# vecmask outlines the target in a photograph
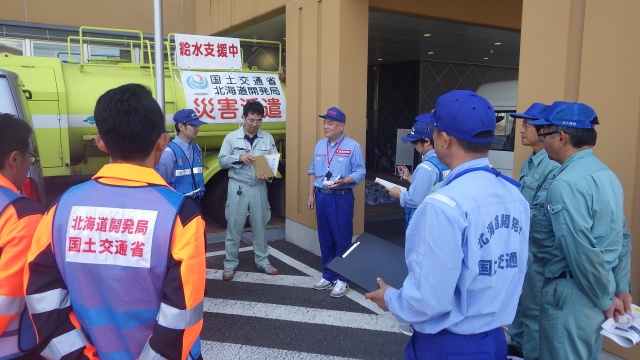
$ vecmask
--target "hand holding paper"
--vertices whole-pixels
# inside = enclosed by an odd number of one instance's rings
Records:
[[[256,177],[260,177],[260,174],[264,174],[265,178],[275,177],[277,173],[277,169],[280,156],[279,152],[278,154],[270,154],[264,155],[254,156],[252,163]]]

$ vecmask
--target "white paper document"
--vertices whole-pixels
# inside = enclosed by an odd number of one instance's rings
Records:
[[[375,183],[377,183],[385,187],[391,188],[396,187],[400,188],[401,192],[406,192],[407,190],[407,188],[397,184],[384,180],[380,178],[376,178],[375,181]]]
[[[600,333],[605,336],[611,339],[623,347],[632,347],[636,345],[640,342],[640,307],[634,304],[631,305],[632,310],[632,314],[623,316],[619,318],[619,322],[616,323],[613,318],[609,318],[601,325],[602,329]]]

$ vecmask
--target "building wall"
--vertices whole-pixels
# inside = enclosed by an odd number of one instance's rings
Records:
[[[123,0],[96,1],[78,0],[3,0],[0,20],[71,27],[89,26],[96,27],[115,28],[139,30],[146,34],[152,34],[154,30],[154,1],[150,0],[141,1]],[[162,0],[163,8],[163,30],[165,35],[171,33],[196,33],[196,10],[195,6],[196,0]]]

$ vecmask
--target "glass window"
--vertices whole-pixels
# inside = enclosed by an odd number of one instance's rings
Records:
[[[514,151],[515,138],[514,119],[509,116],[510,112],[496,112],[496,120],[497,120],[494,139],[491,145],[491,150],[495,150]]]
[[[0,38],[0,56],[11,55],[24,55],[24,50],[25,48],[23,40],[12,39]]]
[[[111,47],[103,47],[91,45],[89,47],[90,56],[89,56],[92,61],[94,60],[108,62],[131,62],[132,57],[131,50]]]
[[[33,42],[33,55],[41,57],[51,57],[58,58],[63,61],[70,62],[79,62],[80,54],[79,45],[71,45],[71,59],[69,59],[69,53],[68,48],[66,43],[46,42]]]

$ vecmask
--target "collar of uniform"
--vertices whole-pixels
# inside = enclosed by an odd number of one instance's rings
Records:
[[[478,167],[488,167],[490,166],[488,158],[484,157],[483,158],[479,158],[468,161],[461,164],[456,167],[450,171],[449,175],[446,176],[444,187],[453,179],[454,179],[456,175],[464,170],[471,168]]]
[[[92,179],[98,179],[102,182],[117,185],[140,186],[145,186],[149,184],[161,185],[168,186],[159,174],[152,168],[145,167],[131,164],[119,164],[108,164],[103,166],[98,173],[93,176]]]
[[[19,193],[18,189],[5,177],[1,174],[0,175],[0,186],[3,187],[7,188],[17,193]]]
[[[244,129],[245,128],[241,127],[237,130],[236,130],[238,133],[238,139],[244,139],[245,134]],[[263,137],[261,134],[261,132],[264,130],[258,129],[256,133],[257,138],[261,138]]]
[[[588,149],[581,150],[571,155],[560,167],[554,177],[556,177],[562,172],[572,163],[588,156],[592,156],[593,154],[593,148],[586,148]]]
[[[344,132],[341,136],[341,137],[338,138],[336,142],[332,144],[329,138],[327,138],[327,141],[330,147],[336,146],[336,144],[340,143],[345,136]]]
[[[426,154],[422,156],[422,161],[426,161],[429,158],[433,156],[437,156],[434,149],[430,149]]]
[[[184,149],[188,149],[188,148],[191,143],[191,142],[188,143],[184,140],[178,136],[176,135],[172,141],[176,143]]]
[[[531,159],[535,165],[537,167],[546,157],[547,159],[547,153],[545,149],[542,149],[537,153],[532,154]]]

